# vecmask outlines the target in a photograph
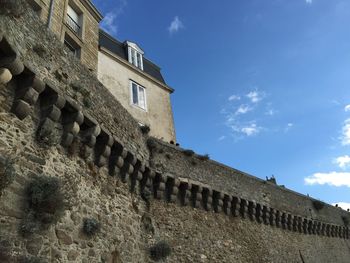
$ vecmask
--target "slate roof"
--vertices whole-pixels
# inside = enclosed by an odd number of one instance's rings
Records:
[[[104,48],[125,60],[128,61],[127,48],[127,46],[104,31],[100,29],[99,34],[99,46]],[[149,60],[144,57],[143,58],[143,71],[156,79],[162,83],[166,85],[167,85],[161,73],[161,69],[156,65]]]

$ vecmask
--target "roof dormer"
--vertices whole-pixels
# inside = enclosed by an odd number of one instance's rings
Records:
[[[128,50],[128,61],[135,66],[142,70],[143,70],[143,58],[144,52],[137,44],[132,42],[126,41],[126,43]]]

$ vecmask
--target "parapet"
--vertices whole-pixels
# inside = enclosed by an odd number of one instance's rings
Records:
[[[40,24],[34,13],[26,12],[20,18],[14,19],[5,17],[0,20],[0,87],[11,89],[12,98],[7,98],[12,104],[10,111],[19,119],[24,121],[31,117],[37,124],[35,132],[36,141],[44,147],[58,147],[69,148],[76,144],[80,145],[80,157],[98,167],[108,169],[109,174],[129,185],[130,191],[143,197],[147,202],[156,199],[204,210],[210,213],[224,213],[228,216],[245,218],[258,223],[304,234],[349,239],[350,230],[343,219],[350,214],[338,208],[327,205],[320,211],[315,210],[312,205],[313,200],[307,197],[210,160],[198,156],[193,153],[186,154],[184,150],[157,140],[149,138],[140,131],[138,124],[91,73],[66,51],[58,40]],[[35,50],[39,44],[43,50],[39,55]],[[87,98],[91,103],[83,103]]]

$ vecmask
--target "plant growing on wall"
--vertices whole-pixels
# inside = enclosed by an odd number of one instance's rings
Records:
[[[156,143],[153,139],[149,138],[147,141],[147,145],[150,151],[152,151],[156,149],[157,148],[157,144]]]
[[[150,247],[150,255],[153,260],[157,261],[167,258],[171,253],[171,248],[169,244],[165,241],[161,241]]]
[[[1,195],[1,191],[4,189],[13,182],[15,176],[15,172],[12,161],[7,158],[0,156],[0,197]]]
[[[84,220],[83,227],[83,231],[87,236],[91,237],[98,233],[100,230],[100,224],[96,219],[90,218],[85,218]]]
[[[5,15],[7,15],[19,18],[24,12],[26,7],[27,7],[23,2],[23,0],[0,0],[0,14]]]
[[[148,125],[144,125],[140,126],[140,128],[143,134],[148,134],[150,131],[150,126]]]
[[[206,155],[198,155],[198,159],[203,160],[201,161],[206,161],[210,159],[210,158],[209,154],[204,154]]]
[[[325,204],[325,203],[319,200],[313,200],[312,203],[314,208],[318,211],[324,208]]]
[[[21,229],[23,235],[27,235],[37,231],[41,228],[57,222],[62,215],[65,208],[64,198],[61,189],[61,185],[60,181],[56,178],[45,176],[38,176],[28,183],[26,190],[26,205],[28,209],[27,216],[23,222]]]
[[[196,153],[192,150],[187,149],[182,151],[184,154],[184,155],[189,156],[189,157],[194,155]]]

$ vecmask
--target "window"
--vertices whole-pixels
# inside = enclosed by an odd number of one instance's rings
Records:
[[[131,82],[131,104],[139,107],[142,109],[147,110],[146,103],[146,89],[143,87],[132,81]]]
[[[70,37],[68,36],[70,35],[65,34],[64,44],[68,47],[68,48],[74,55],[75,56],[78,58],[80,58],[81,54],[81,49],[79,45]]]
[[[81,13],[80,13],[74,9],[69,5],[68,4],[67,13],[67,19],[66,23],[69,28],[75,33],[80,36],[81,34],[81,27],[82,17]]]
[[[143,70],[143,55],[144,53],[135,43],[127,42],[128,48],[128,59],[130,63],[142,70]]]

